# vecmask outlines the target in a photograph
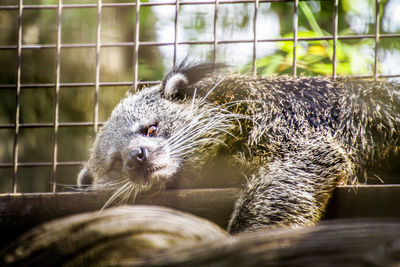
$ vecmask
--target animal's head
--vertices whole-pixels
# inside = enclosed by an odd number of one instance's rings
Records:
[[[119,103],[113,111],[109,119],[96,137],[89,160],[80,173],[78,179],[78,185],[93,185],[94,190],[98,186],[119,187],[133,185],[140,190],[144,190],[156,184],[163,185],[173,176],[178,173],[184,168],[194,168],[204,163],[223,143],[236,119],[235,115],[222,108],[207,102],[207,92],[197,92],[195,85],[198,81],[207,76],[217,67],[212,64],[187,64],[183,62],[175,68],[166,76],[161,84],[153,87],[146,88],[137,93],[129,95]],[[210,84],[209,90],[213,89],[214,85]]]

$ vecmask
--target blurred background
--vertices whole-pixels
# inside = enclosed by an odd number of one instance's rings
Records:
[[[63,0],[60,19],[61,48],[59,58],[59,94],[55,90],[57,62],[57,25],[58,17],[57,0],[22,0],[21,14],[16,0],[1,0],[0,5],[0,193],[62,191],[69,190],[64,185],[75,184],[77,174],[86,158],[95,133],[93,123],[96,110],[96,40],[99,33],[100,48],[98,56],[98,119],[99,123],[106,121],[113,108],[132,86],[137,75],[139,87],[150,81],[160,81],[164,73],[178,61],[187,56],[196,61],[214,61],[228,63],[243,72],[253,71],[253,59],[257,73],[264,75],[277,73],[293,75],[293,38],[294,2],[289,0],[260,1],[256,10],[253,1],[189,1],[180,1],[178,8],[175,1],[141,1],[139,12],[139,45],[137,55],[134,48],[136,13],[135,1],[115,0]],[[336,75],[381,76],[392,79],[400,79],[400,0],[339,0],[337,12]],[[296,75],[333,75],[333,38],[335,27],[335,8],[333,0],[319,1],[299,1],[296,52]],[[21,53],[18,57],[19,30],[21,30]],[[18,139],[14,122],[19,116]],[[54,121],[61,124],[55,136]],[[56,100],[59,115],[55,119]],[[17,84],[20,84],[20,92],[17,99]],[[97,3],[102,1],[102,8],[98,9]],[[18,65],[22,73],[18,77]],[[54,150],[55,139],[58,146]],[[56,158],[56,167],[52,166]],[[21,20],[18,24],[19,13]],[[136,74],[135,63],[138,67]]]

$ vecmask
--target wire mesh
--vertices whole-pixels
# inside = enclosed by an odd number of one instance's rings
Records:
[[[139,72],[139,50],[148,47],[173,47],[172,65],[177,64],[179,47],[185,45],[210,45],[212,49],[212,59],[215,63],[218,59],[218,50],[221,45],[230,44],[252,44],[251,72],[257,74],[258,45],[265,43],[292,42],[293,48],[292,75],[297,77],[298,60],[297,47],[299,42],[322,41],[332,41],[332,67],[331,76],[336,79],[337,73],[337,46],[338,40],[355,40],[370,39],[374,41],[374,53],[373,70],[371,75],[353,75],[353,77],[390,78],[399,78],[400,74],[380,74],[378,70],[378,54],[380,41],[386,39],[400,38],[400,33],[380,33],[381,0],[375,0],[375,30],[374,34],[338,35],[338,10],[339,0],[333,0],[332,28],[332,35],[304,37],[298,35],[299,28],[298,21],[299,0],[263,0],[231,1],[225,0],[203,1],[186,1],[182,0],[142,2],[138,0],[128,2],[106,3],[101,0],[91,3],[70,4],[60,0],[55,4],[26,4],[21,0],[17,5],[0,5],[0,11],[15,11],[17,18],[17,36],[15,44],[0,44],[0,53],[7,51],[16,51],[16,74],[15,83],[4,82],[0,81],[0,90],[15,90],[15,102],[13,112],[14,122],[0,123],[0,130],[13,130],[12,159],[0,161],[0,169],[12,170],[12,182],[10,187],[5,186],[1,191],[14,193],[26,191],[19,188],[19,173],[21,168],[51,167],[51,174],[50,191],[54,192],[58,191],[58,167],[63,166],[72,166],[78,169],[83,164],[83,160],[61,160],[62,150],[59,146],[60,131],[64,129],[84,127],[91,128],[94,135],[98,132],[98,127],[103,125],[99,115],[99,111],[101,91],[109,87],[130,87],[134,90],[141,86],[147,86],[159,83],[159,81],[142,81]],[[257,25],[261,3],[277,3],[280,2],[293,4],[293,37],[287,37],[267,38],[259,34],[260,30]],[[252,38],[245,38],[219,39],[220,6],[234,4],[254,4]],[[192,5],[213,5],[212,40],[180,40],[179,29],[181,7]],[[141,26],[141,13],[145,7],[174,7],[174,33],[173,42],[141,40],[140,32]],[[70,122],[60,121],[60,91],[64,88],[82,88],[93,88],[93,116],[91,121],[76,121]],[[39,44],[23,43],[23,14],[30,10],[54,10],[56,14],[56,39],[54,43]],[[63,42],[63,28],[66,23],[62,19],[66,10],[73,10],[94,9],[96,13],[96,37],[94,42],[81,42],[67,43]],[[102,14],[108,9],[115,8],[134,8],[135,17],[133,21],[134,35],[133,41],[102,42]],[[53,122],[21,122],[21,91],[26,89],[39,90],[53,89]],[[63,52],[72,49],[95,49],[94,81],[62,81],[62,62]],[[109,48],[123,48],[131,49],[133,61],[132,80],[126,81],[101,81],[101,63],[102,51]],[[42,129],[52,129],[52,154],[50,159],[32,162],[24,162],[20,158],[21,129]],[[22,78],[22,64],[24,51],[48,51],[55,50],[54,82],[24,82]],[[3,175],[0,179],[11,179]]]

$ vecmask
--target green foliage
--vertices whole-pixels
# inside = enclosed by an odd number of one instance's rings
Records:
[[[374,63],[374,59],[367,51],[373,51],[375,44],[374,39],[362,39],[353,41],[337,40],[336,47],[336,73],[339,75],[370,74]],[[297,72],[307,75],[329,75],[333,73],[333,40],[312,40],[310,41],[298,41],[296,48],[296,52]],[[284,74],[288,74],[292,73],[293,57],[293,41],[283,41],[277,43],[277,52],[257,60],[257,73],[266,75],[274,73]],[[305,21],[299,29],[297,36],[300,38],[307,38],[331,36],[333,35],[320,27],[325,21],[319,17],[317,20],[316,16],[321,16],[322,10],[315,15],[307,2],[300,2],[299,6]],[[347,27],[337,34],[340,36],[354,33]],[[348,1],[343,1],[342,8],[346,11],[353,7]],[[243,71],[250,71],[252,67],[251,62],[243,68]],[[284,38],[293,38],[293,32],[281,36]],[[328,19],[332,22],[333,16],[330,10],[331,15]],[[304,25],[308,25],[307,29]]]
[[[296,59],[298,71],[306,75],[327,75],[332,74],[333,68],[333,40],[327,41],[318,41],[298,42],[296,49]],[[336,46],[336,57],[337,63],[336,70],[337,74],[343,75],[354,74],[368,74],[371,69],[367,68],[373,64],[373,60],[362,53],[362,46],[374,46],[374,41],[370,39],[365,39],[355,45],[344,43],[338,40]],[[273,73],[290,74],[292,70],[293,58],[293,41],[278,42],[279,51],[274,54],[257,60],[257,69],[259,73],[267,75]],[[298,33],[298,38],[311,37],[319,37],[314,31],[302,31]],[[251,64],[247,64],[243,70],[248,72],[251,68]],[[293,33],[283,36],[287,38],[293,38]]]

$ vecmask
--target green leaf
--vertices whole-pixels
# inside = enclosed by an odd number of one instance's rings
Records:
[[[324,36],[323,32],[319,26],[314,16],[312,11],[309,6],[306,2],[299,2],[299,5],[306,18],[312,29],[315,35],[316,34],[318,36]]]

